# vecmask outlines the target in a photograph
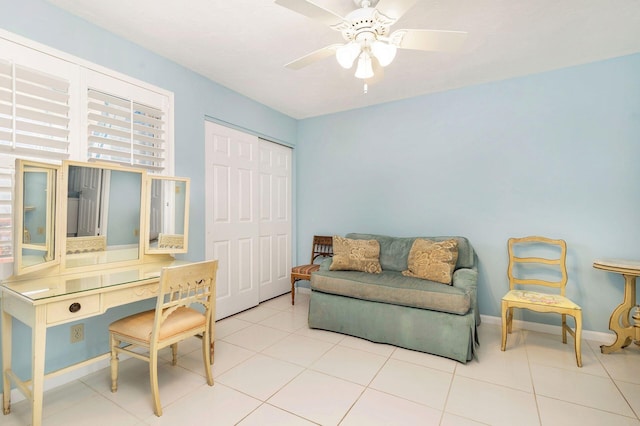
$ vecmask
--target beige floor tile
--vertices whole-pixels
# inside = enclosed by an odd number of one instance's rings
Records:
[[[257,352],[259,352],[263,350],[286,337],[289,333],[269,327],[257,324],[256,324],[241,330],[226,337],[223,340],[229,343]]]
[[[525,337],[527,351],[530,363],[565,369],[604,377],[608,377],[607,373],[588,344],[586,340],[582,340],[582,367],[577,366],[575,355],[574,340],[569,334],[567,337],[567,344],[562,343],[561,333],[556,334],[534,333],[528,332]]]
[[[479,422],[459,416],[449,413],[444,413],[441,421],[440,426],[477,426],[488,425],[487,423],[483,423]]]
[[[356,383],[364,386],[368,385],[387,360],[387,358],[373,353],[338,345],[332,348],[309,367],[313,370]]]
[[[589,342],[590,346],[605,369],[612,378],[616,380],[620,380],[633,383],[640,384],[640,347],[632,343],[628,347],[609,354],[602,354],[600,350],[600,342]]]
[[[396,348],[392,354],[391,358],[435,369],[450,373],[454,372],[458,364],[456,361],[446,358],[434,355],[402,348]]]
[[[282,389],[269,399],[269,403],[284,410],[298,415],[310,421],[323,425],[337,425],[364,390],[362,386],[317,372],[306,370],[289,383]]]
[[[337,344],[348,336],[342,334],[324,330],[318,329],[313,329],[308,327],[304,327],[294,332],[297,334],[316,339],[324,341],[335,344]]]
[[[414,364],[396,360],[390,359],[379,372],[369,386],[371,388],[419,403],[440,410],[444,408],[448,392],[451,384],[452,374]]]
[[[321,357],[330,349],[335,345],[324,341],[311,338],[298,334],[292,334],[277,342],[261,352],[272,357],[290,362],[301,366],[308,367]]]
[[[241,426],[263,426],[267,425],[290,426],[310,426],[315,424],[298,416],[268,404],[263,404],[241,421],[238,425]]]
[[[640,418],[640,384],[632,383],[616,380],[615,382],[618,387],[622,393],[624,397],[631,407],[637,417]]]
[[[340,424],[342,426],[358,426],[365,425],[369,426],[384,425],[435,425],[439,424],[442,412],[438,410],[388,394],[371,389],[367,389],[350,410]]]
[[[258,322],[262,325],[275,328],[290,333],[307,326],[308,321],[307,316],[302,314],[291,311],[285,311],[269,317],[265,320]]]
[[[592,426],[597,426],[608,425],[606,426],[623,425],[636,426],[640,425],[640,421],[636,418],[627,417],[617,414],[599,410],[555,399],[539,396],[537,400],[541,419],[543,425],[569,425]]]
[[[456,369],[456,375],[464,377],[471,378],[528,392],[533,392],[533,389],[529,364],[525,358],[514,356],[507,351],[503,352],[495,349],[492,351],[484,351],[480,356],[480,360],[472,360],[465,365],[463,364],[458,365]]]
[[[445,412],[482,423],[498,426],[527,425],[539,425],[537,409],[534,394],[513,389],[473,379],[456,376],[453,381],[447,402]]]
[[[261,405],[260,401],[249,396],[218,383],[211,387],[205,386],[197,392],[192,393],[169,405],[165,408],[162,418],[151,415],[144,419],[147,424],[152,425],[188,426],[193,425],[205,425],[230,426],[236,424]]]
[[[379,355],[389,357],[397,347],[385,344],[376,343],[363,339],[351,336],[345,336],[339,343],[339,345],[346,346],[351,348],[369,352]]]
[[[553,398],[614,413],[630,416],[634,415],[631,409],[614,383],[611,379],[559,368],[536,365],[531,365],[532,376],[537,395]]]
[[[277,314],[281,312],[280,310],[269,308],[260,304],[259,306],[253,308],[237,314],[233,316],[236,320],[237,319],[253,323],[257,323],[269,317]]]
[[[237,346],[221,340],[215,343],[215,348],[214,363],[212,367],[212,374],[216,377],[253,356],[256,352]],[[178,365],[204,377],[205,373],[204,368],[201,351],[197,350],[186,355],[178,358]]]
[[[271,396],[304,370],[303,368],[294,364],[266,356],[261,354],[258,354],[219,376],[214,380],[231,388],[235,389],[262,401],[266,401]]]
[[[233,317],[229,317],[224,319],[217,321],[215,327],[215,340],[219,340],[242,329],[246,328],[252,325],[254,323],[246,321]]]
[[[80,425],[103,426],[121,425],[124,426],[133,426],[138,424],[141,420],[130,413],[116,406],[114,402],[109,400],[98,394],[94,394],[89,398],[84,398],[80,404],[74,405],[73,409],[63,410],[44,418],[44,423],[48,426],[61,426]]]

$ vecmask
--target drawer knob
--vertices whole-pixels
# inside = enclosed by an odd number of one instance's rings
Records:
[[[81,310],[81,304],[77,302],[73,302],[69,307],[69,311],[72,313],[75,313]]]

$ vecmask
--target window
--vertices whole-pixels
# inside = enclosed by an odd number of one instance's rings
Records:
[[[69,133],[69,81],[44,72],[40,72],[31,68],[0,60],[0,151],[13,155],[43,157],[60,160],[68,157]]]
[[[163,172],[165,163],[164,136],[164,114],[162,110],[154,107],[141,104],[129,99],[122,98],[92,89],[88,89],[88,158],[127,164],[146,169],[152,173]]]
[[[0,35],[0,265],[13,261],[12,228],[12,192],[14,176],[15,158],[20,158],[59,163],[65,159],[84,161],[100,160],[135,166],[156,174],[173,174],[173,115],[173,94],[167,91],[3,31]],[[0,275],[6,270],[0,268]]]

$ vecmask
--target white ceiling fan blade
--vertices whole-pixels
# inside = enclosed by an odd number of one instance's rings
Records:
[[[290,69],[297,70],[307,66],[313,63],[321,60],[326,58],[330,56],[334,56],[338,47],[343,46],[340,44],[333,44],[335,45],[330,45],[323,48],[310,53],[293,61],[286,64],[285,67]]]
[[[321,22],[329,26],[338,25],[345,21],[344,18],[336,13],[315,4],[307,0],[275,0],[275,3],[279,5],[301,14],[310,18]]]
[[[457,31],[431,30],[410,29],[402,29],[393,32],[389,38],[391,43],[400,48],[430,51],[455,51],[461,48],[467,36],[467,32]]]
[[[380,0],[375,6],[375,8],[388,17],[396,20],[403,16],[406,12],[414,6],[417,0]]]

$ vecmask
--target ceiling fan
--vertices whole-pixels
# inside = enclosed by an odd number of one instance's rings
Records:
[[[327,57],[335,55],[339,64],[346,69],[352,68],[357,59],[355,77],[369,81],[377,74],[381,75],[382,68],[390,64],[395,57],[397,49],[408,49],[428,51],[454,51],[460,48],[467,36],[467,32],[420,29],[400,29],[390,33],[390,27],[412,7],[418,0],[353,0],[358,8],[343,17],[308,0],[275,0],[275,3],[315,20],[320,21],[336,31],[340,31],[346,43],[329,45],[286,64],[285,67],[297,70]]]

